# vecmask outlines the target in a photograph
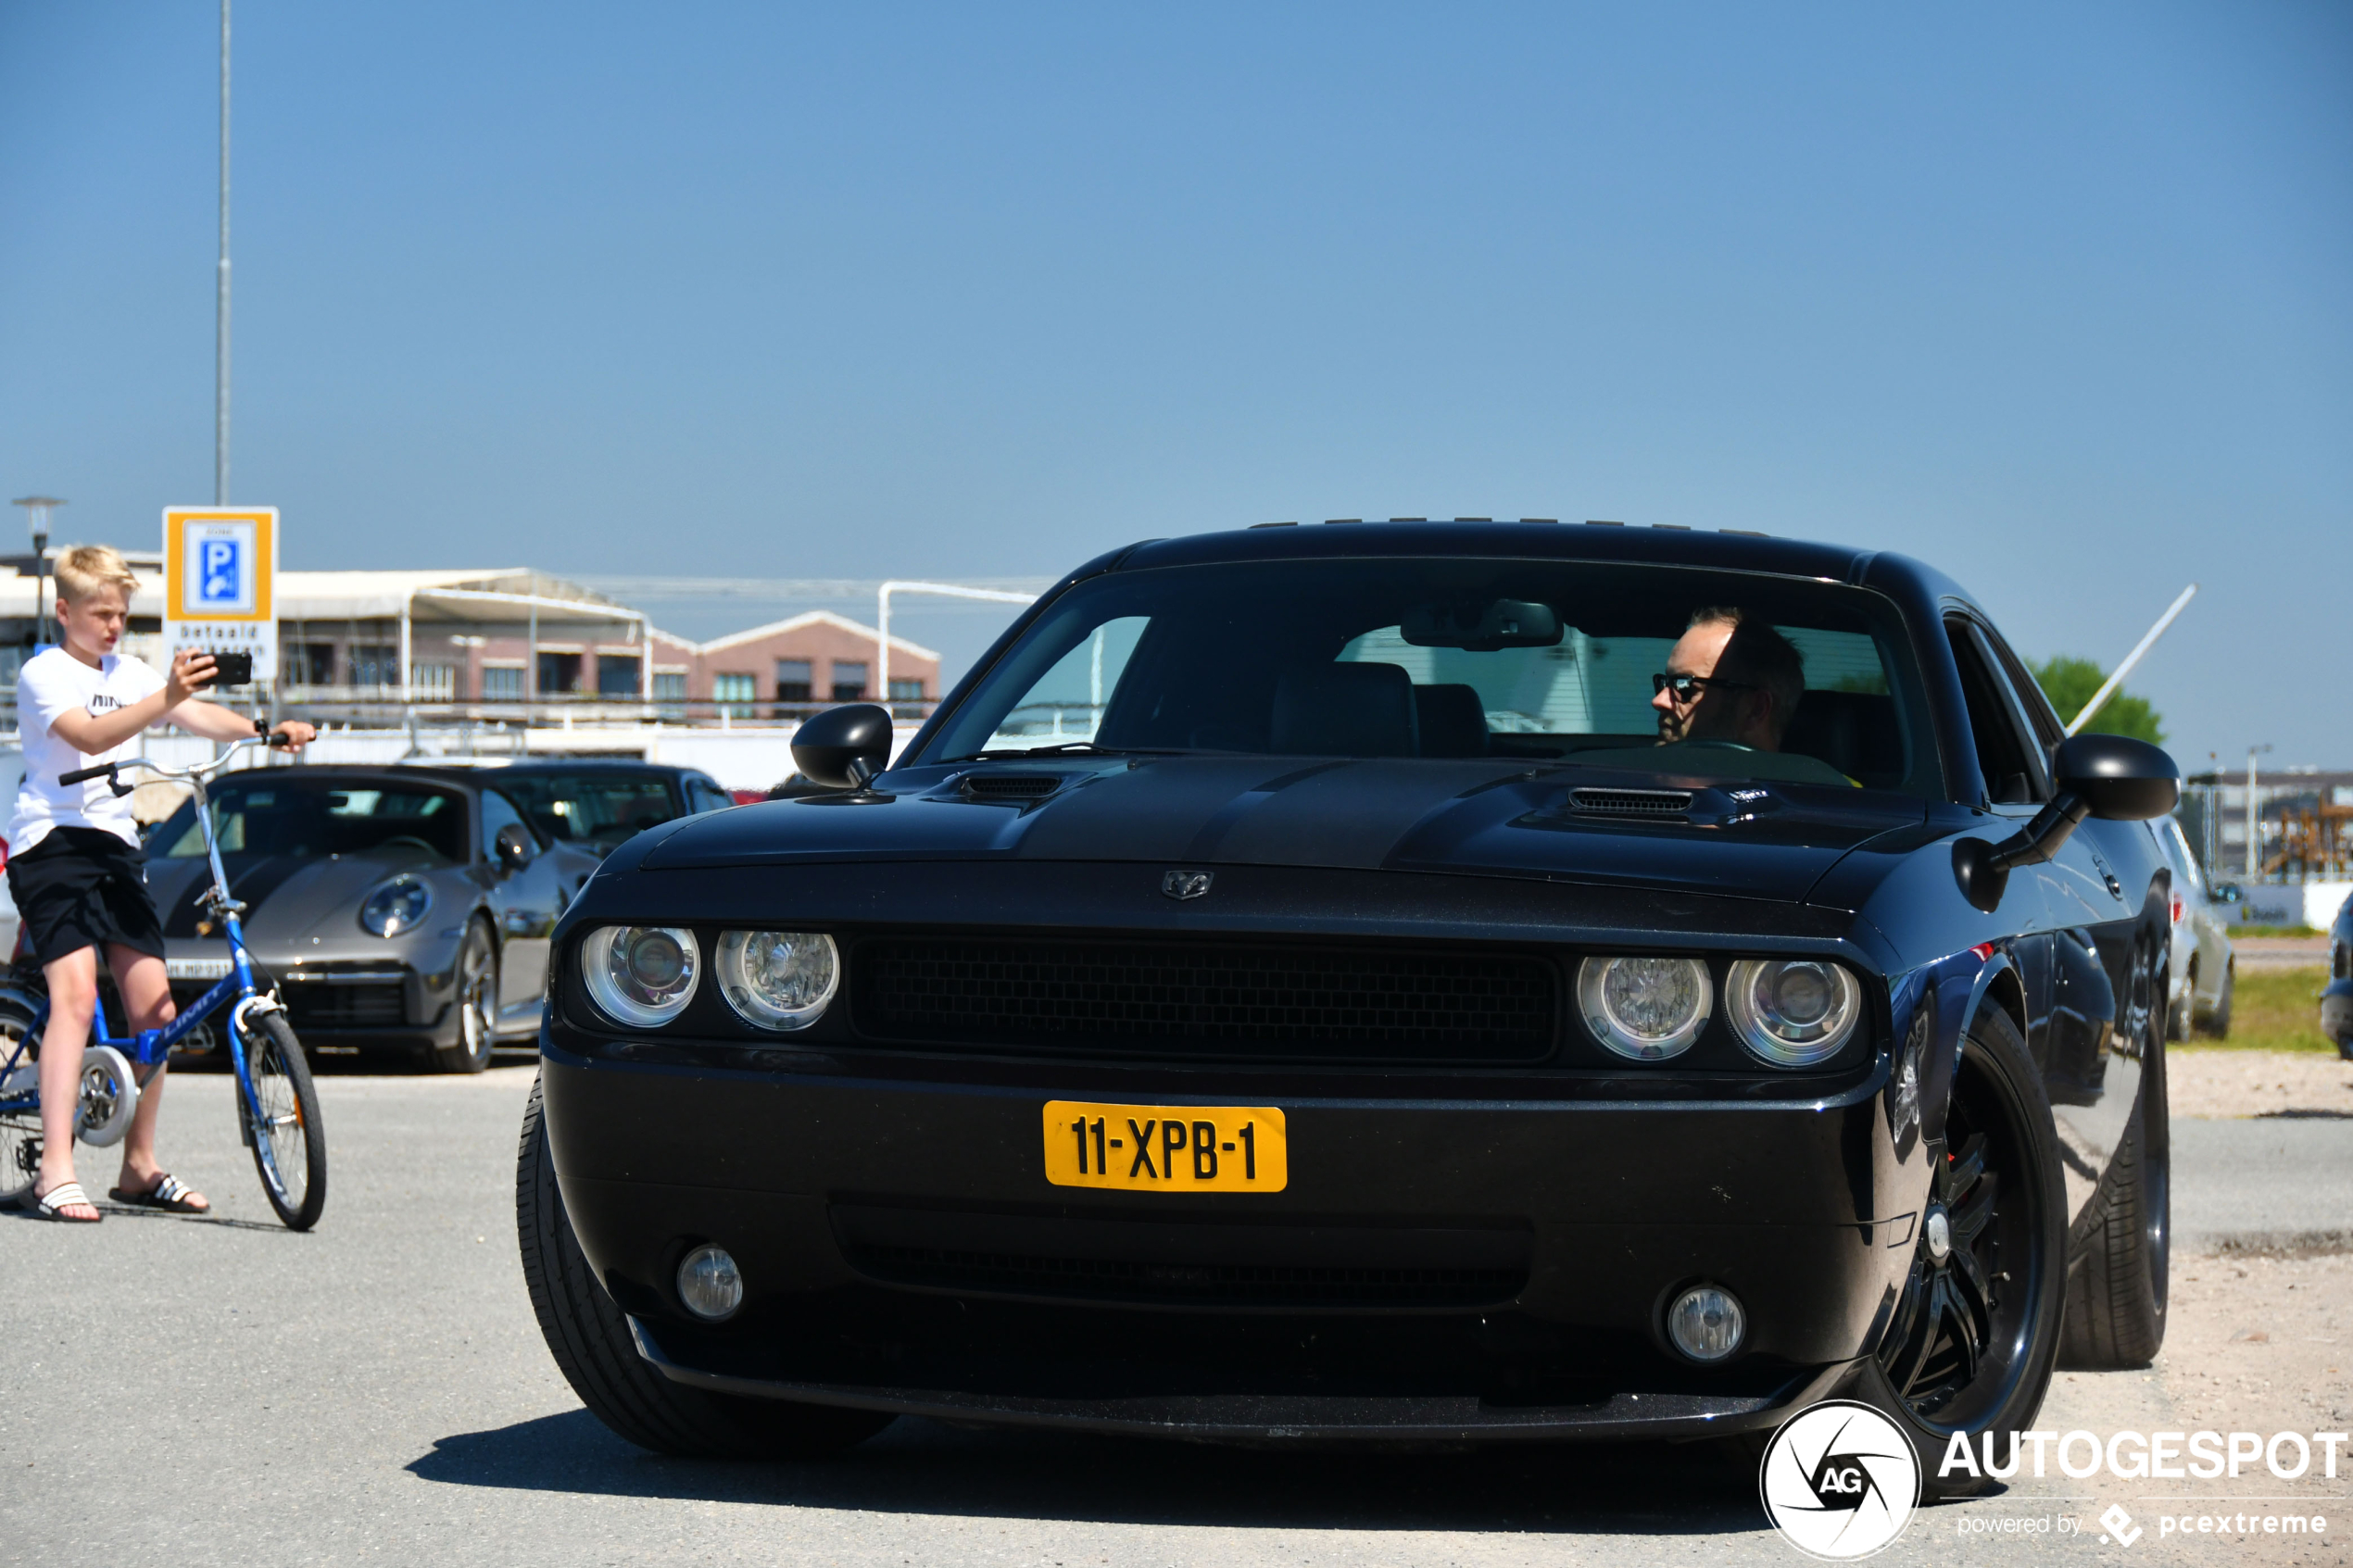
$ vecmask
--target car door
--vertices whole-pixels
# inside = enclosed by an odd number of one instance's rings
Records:
[[[2052,1011],[2045,1075],[2062,1141],[2077,1158],[2066,1161],[2071,1210],[2079,1210],[2122,1139],[2143,1077],[2145,1028],[2163,1001],[2149,995],[2154,956],[2141,950],[2143,909],[2158,857],[2145,823],[2089,819],[2081,824],[2051,859],[2037,867],[2051,911]],[[1994,670],[2020,733],[2028,738],[2036,790],[2044,802],[2055,792],[2047,763],[2065,732],[2032,676],[1991,627],[1979,621],[1972,630]]]
[[[545,989],[552,931],[564,908],[565,897],[556,859],[514,803],[494,789],[484,789],[479,798],[480,851],[490,883],[490,897],[500,936],[499,1016],[501,1028],[536,1021]],[[512,825],[531,847],[521,866],[503,861],[498,846],[499,831]]]
[[[2038,793],[2047,796],[2046,778],[1988,647],[1969,616],[1947,617],[1945,628],[1960,679],[1972,738],[1988,797],[1984,808],[2007,824],[2008,833],[2022,830],[2041,809]],[[2048,889],[2043,877],[2026,867],[2011,874],[2003,907],[2005,915],[2014,915],[2012,949],[2027,1003],[2029,1048],[2036,1062],[2048,1072],[2054,993],[2052,922]]]

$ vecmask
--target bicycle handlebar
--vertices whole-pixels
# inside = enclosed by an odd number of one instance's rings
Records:
[[[132,758],[58,774],[59,785],[69,785],[100,777],[114,779],[119,770],[139,768],[164,779],[192,780],[217,772],[242,748],[261,744],[277,749],[291,746],[290,738],[280,732],[231,742],[212,761],[173,769],[144,758]]]

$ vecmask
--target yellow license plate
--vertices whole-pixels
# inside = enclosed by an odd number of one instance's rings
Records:
[[[1043,1110],[1045,1172],[1049,1182],[1056,1185],[1171,1193],[1282,1191],[1289,1179],[1285,1114],[1277,1108],[1151,1106],[1051,1101]]]

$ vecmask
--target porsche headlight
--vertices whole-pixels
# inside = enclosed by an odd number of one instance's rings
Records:
[[[1709,1019],[1713,988],[1706,966],[1697,959],[1632,956],[1586,959],[1579,968],[1579,996],[1585,1021],[1604,1046],[1617,1054],[1638,1060],[1659,1060],[1678,1056],[1690,1047]]]
[[[1861,1016],[1861,989],[1851,972],[1836,962],[1818,960],[1741,960],[1730,966],[1727,981],[1728,1004],[1737,1034],[1751,1051],[1772,1065],[1795,1068],[1814,1065],[1831,1058],[1851,1036]]]
[[[389,938],[409,931],[421,923],[432,907],[431,888],[423,882],[412,876],[399,876],[377,887],[363,900],[359,918],[363,928],[376,936]]]
[[[617,1020],[648,1027],[671,1022],[682,1013],[697,989],[700,969],[698,946],[692,932],[682,928],[607,926],[591,931],[581,945],[583,978],[596,1004]]]
[[[815,1022],[823,1014],[837,988],[841,967],[837,947],[830,936],[820,933],[730,930],[721,935],[716,955],[723,994],[738,1015],[756,1026],[774,1030],[798,1030]]]

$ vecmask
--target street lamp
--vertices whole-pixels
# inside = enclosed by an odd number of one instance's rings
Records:
[[[36,573],[36,587],[34,647],[36,651],[45,644],[45,550],[49,540],[51,508],[68,504],[63,498],[34,495],[17,498],[11,503],[27,508]]]

